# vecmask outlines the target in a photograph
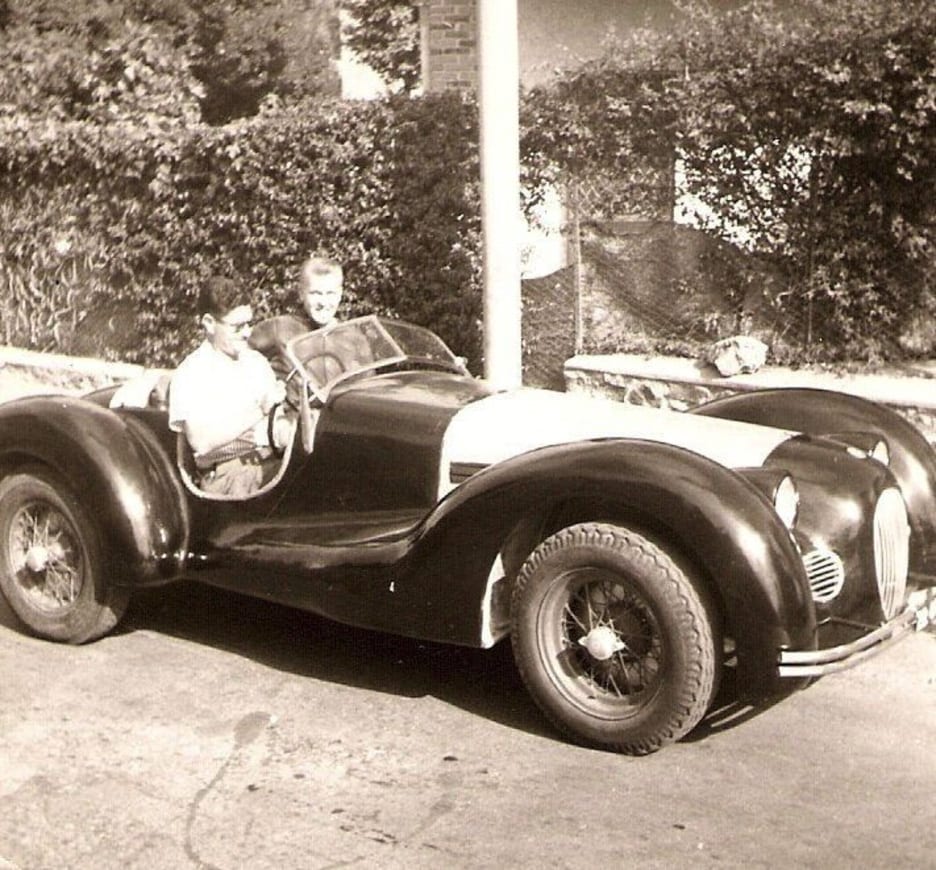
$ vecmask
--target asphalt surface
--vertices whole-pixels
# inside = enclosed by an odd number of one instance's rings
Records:
[[[0,624],[0,854],[9,866],[26,868],[584,867],[932,867],[936,846],[933,805],[936,774],[936,636],[918,634],[863,667],[825,680],[765,710],[715,712],[686,740],[646,759],[627,758],[568,745],[551,732],[523,691],[506,646],[485,652],[431,645],[353,630],[287,609],[189,584],[138,595],[121,631],[78,649],[37,640],[16,631],[6,610]]]
[[[936,865],[936,634],[918,634],[857,669],[818,682],[769,708],[750,710],[733,704],[729,679],[713,713],[686,740],[645,759],[628,758],[576,747],[557,738],[527,697],[504,644],[488,652],[446,647],[354,630],[296,611],[190,584],[137,594],[119,630],[96,643],[73,648],[28,637],[0,602],[0,868],[321,868],[346,866],[402,868],[763,867],[923,867]]]

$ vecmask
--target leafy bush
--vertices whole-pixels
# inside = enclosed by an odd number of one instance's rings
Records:
[[[290,81],[284,9],[305,8],[299,0],[211,2],[134,0],[130,25],[104,0],[0,0],[0,292],[0,312],[9,340],[65,349],[86,343],[93,322],[119,325],[104,337],[101,352],[149,362],[173,362],[194,340],[193,298],[199,283],[213,271],[226,271],[253,287],[261,314],[290,307],[295,268],[312,249],[341,258],[347,268],[347,313],[380,310],[433,326],[459,351],[476,361],[479,353],[479,221],[475,110],[455,96],[356,104],[306,102],[212,128],[194,122],[195,109],[220,122],[232,88],[253,96],[233,113],[254,111],[262,96],[301,93],[298,73]],[[557,176],[616,175],[617,212],[661,212],[672,199],[671,166],[677,156],[684,171],[683,190],[706,204],[709,232],[749,252],[749,264],[764,264],[769,308],[780,312],[785,353],[828,358],[872,358],[933,351],[936,339],[922,327],[936,310],[936,241],[933,234],[936,185],[936,99],[933,94],[935,25],[931,0],[857,0],[845,5],[828,0],[758,0],[717,16],[707,3],[685,0],[680,24],[665,33],[637,32],[625,45],[525,96],[523,148],[530,201]],[[346,6],[367,14],[379,9],[411,18],[412,0],[348,0]],[[759,276],[741,264],[729,296],[738,318]],[[224,40],[254,45],[229,69]],[[396,46],[372,45],[391,59]],[[258,33],[278,34],[261,47]]]
[[[48,289],[67,272],[67,317],[54,324],[37,310],[29,328],[10,336],[31,346],[56,346],[65,351],[88,340],[81,320],[101,308],[135,312],[134,336],[123,331],[96,350],[106,356],[156,364],[174,364],[196,339],[195,297],[201,282],[214,271],[229,274],[251,288],[260,315],[296,307],[294,284],[300,262],[313,251],[336,257],[346,266],[346,314],[380,311],[432,326],[458,351],[476,362],[480,349],[479,223],[475,108],[454,95],[410,100],[347,104],[339,102],[308,104],[219,127],[166,124],[99,124],[0,118],[0,202],[6,218],[1,233],[4,282]]]

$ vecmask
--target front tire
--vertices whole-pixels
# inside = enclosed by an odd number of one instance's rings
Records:
[[[125,612],[129,599],[129,590],[113,586],[105,577],[101,537],[83,506],[63,483],[42,470],[30,470],[13,474],[0,481],[0,588],[15,613],[35,634],[48,639],[76,644],[100,637],[115,626]]]
[[[585,523],[564,528],[540,544],[527,560],[518,577],[512,600],[512,642],[517,666],[534,700],[561,731],[582,744],[637,755],[649,754],[684,736],[702,719],[716,692],[721,667],[717,654],[721,642],[714,611],[687,573],[659,546],[635,532],[611,524]]]

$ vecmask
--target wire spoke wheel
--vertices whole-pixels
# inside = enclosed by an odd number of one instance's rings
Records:
[[[129,600],[129,590],[112,584],[105,575],[102,535],[88,512],[66,484],[43,469],[28,469],[0,479],[0,588],[13,610],[26,626],[39,636],[69,643],[80,643],[99,637],[114,627],[124,613]]]
[[[79,536],[67,517],[53,505],[40,501],[35,501],[18,510],[13,517],[9,527],[8,553],[13,574],[22,591],[40,611],[53,612],[73,605],[78,598],[87,573],[86,558]]]
[[[647,600],[626,580],[603,570],[585,568],[570,571],[559,577],[543,602],[540,617],[544,660],[552,663],[554,680],[566,693],[569,701],[594,714],[615,718],[628,715],[657,689],[663,672],[664,649],[659,622]]]
[[[561,529],[534,550],[519,573],[512,600],[512,641],[517,666],[533,698],[558,728],[579,742],[633,754],[652,752],[688,733],[703,716],[717,690],[719,637],[716,616],[701,587],[658,545],[635,532],[612,524],[585,523]]]

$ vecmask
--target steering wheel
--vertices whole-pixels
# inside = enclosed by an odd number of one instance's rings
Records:
[[[332,380],[335,376],[342,374],[347,370],[343,361],[334,353],[329,351],[325,351],[314,358],[314,363],[317,367],[321,362],[322,372],[322,382],[327,383]],[[329,377],[329,365],[337,369],[337,373]]]
[[[295,399],[298,395],[302,387],[296,385],[296,379],[299,378],[299,370],[293,367],[284,381],[285,396],[284,399],[285,404],[293,411],[298,413],[299,409],[298,405]]]
[[[280,446],[276,443],[275,434],[275,424],[277,419],[278,413],[283,406],[285,402],[279,402],[272,406],[267,416],[267,429],[268,443],[275,458],[282,458],[285,452],[286,445]]]

